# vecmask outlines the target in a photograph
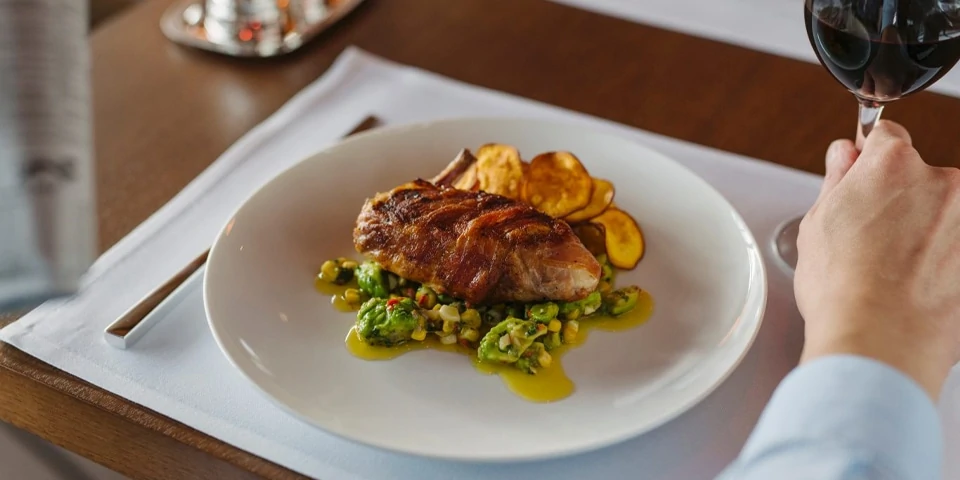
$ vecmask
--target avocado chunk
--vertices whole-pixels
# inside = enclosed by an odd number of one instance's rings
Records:
[[[524,320],[513,317],[509,317],[493,327],[481,340],[478,350],[479,359],[484,362],[514,363],[518,361],[523,353],[533,344],[536,339],[548,333],[547,326],[532,320]]]
[[[357,316],[356,331],[367,344],[378,346],[396,346],[408,342],[415,330],[424,323],[425,319],[413,300],[409,298],[394,298],[390,299],[378,298],[372,298],[361,305]]]
[[[387,273],[378,263],[371,261],[366,261],[358,266],[355,273],[357,281],[361,291],[372,297],[388,297],[390,293],[389,282]]]
[[[618,316],[623,314],[631,310],[636,306],[640,292],[640,288],[636,286],[629,286],[614,291],[605,297],[603,301],[605,310],[609,315]]]
[[[602,305],[603,300],[602,295],[599,291],[594,291],[586,297],[578,301],[572,302],[564,302],[559,305],[559,316],[566,320],[575,320],[582,316],[590,315],[596,312]]]
[[[538,369],[549,367],[552,363],[552,358],[543,343],[535,342],[523,353],[520,359],[516,362],[515,367],[526,373],[533,375],[537,373]]]
[[[553,302],[548,302],[532,305],[528,310],[527,315],[529,319],[542,323],[546,323],[555,318],[559,312],[559,308],[557,304]]]

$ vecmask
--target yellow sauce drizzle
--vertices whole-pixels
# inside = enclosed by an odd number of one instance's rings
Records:
[[[343,285],[338,285],[322,280],[319,277],[315,279],[315,286],[316,290],[323,294],[331,297],[331,303],[338,311],[345,312],[352,312],[356,310],[347,303],[343,296],[345,291],[350,288],[357,289],[358,286],[355,280]]]
[[[355,328],[351,328],[345,340],[347,350],[356,357],[367,360],[378,361],[389,360],[409,352],[429,349],[462,354],[470,358],[475,368],[480,372],[486,374],[497,374],[509,390],[524,399],[534,402],[553,402],[567,397],[575,391],[575,385],[566,374],[562,365],[562,357],[568,351],[585,342],[591,330],[596,329],[607,331],[625,331],[636,327],[646,322],[654,311],[654,301],[649,293],[642,289],[635,308],[619,317],[595,316],[579,319],[580,328],[575,342],[560,347],[549,352],[553,359],[551,367],[539,369],[536,375],[531,375],[509,365],[481,363],[476,355],[476,350],[464,347],[458,344],[448,345],[442,344],[437,336],[430,333],[423,342],[412,341],[396,347],[379,347],[366,344],[356,333]]]
[[[561,357],[568,347],[560,347],[549,352],[553,359],[549,368],[540,368],[535,375],[530,375],[510,365],[502,364],[481,363],[476,356],[476,352],[471,352],[474,366],[479,372],[490,375],[494,374],[498,375],[508,389],[523,399],[533,402],[543,403],[557,401],[567,397],[573,393],[575,389],[573,381],[569,379],[563,367]]]

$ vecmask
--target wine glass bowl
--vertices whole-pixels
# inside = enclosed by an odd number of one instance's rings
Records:
[[[822,66],[859,101],[858,143],[867,137],[887,104],[925,89],[943,77],[960,59],[960,0],[804,0],[804,20],[809,41]],[[774,248],[789,271],[795,269],[797,260],[796,241],[800,219],[796,218],[784,223],[775,233],[773,240]]]
[[[809,40],[820,62],[834,78],[861,100],[883,103],[892,101],[922,90],[938,80],[955,65],[960,57],[960,30],[955,2],[923,0],[805,0],[805,22]]]

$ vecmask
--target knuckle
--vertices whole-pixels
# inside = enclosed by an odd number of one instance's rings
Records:
[[[890,120],[880,120],[874,128],[875,131],[879,130],[886,136],[895,138],[908,144],[908,145],[912,143],[912,139],[907,129],[898,123]]]
[[[911,144],[904,140],[895,137],[884,142],[876,156],[876,160],[880,165],[886,169],[896,169],[904,168],[912,164],[919,156]]]
[[[893,158],[893,160],[897,160],[901,161],[909,157],[912,157],[916,155],[916,151],[910,143],[900,138],[896,138],[889,141],[887,149],[889,153]]]

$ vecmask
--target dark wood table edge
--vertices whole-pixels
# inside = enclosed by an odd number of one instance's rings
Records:
[[[5,373],[1,378],[11,375],[43,385],[65,401],[77,401],[112,415],[117,419],[139,428],[145,428],[247,471],[272,478],[296,479],[309,478],[223,441],[126,398],[127,405],[111,401],[111,396],[93,395],[106,390],[46,363],[5,342],[0,342],[0,367]],[[64,440],[61,436],[45,432],[32,431],[36,435],[59,446],[81,454],[84,446]],[[4,408],[0,408],[3,420],[19,428],[28,427]],[[213,451],[203,448],[206,442],[217,442],[228,448]],[[112,464],[97,462],[109,468],[115,468]],[[128,417],[139,417],[136,423]]]

